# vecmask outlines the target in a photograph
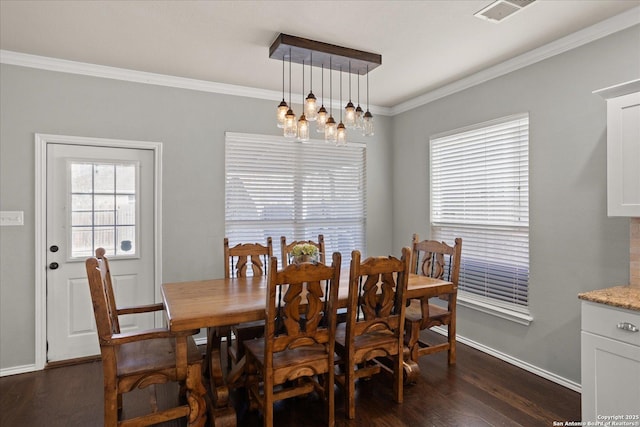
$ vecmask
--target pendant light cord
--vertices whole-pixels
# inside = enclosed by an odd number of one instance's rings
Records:
[[[290,110],[292,106],[291,97],[291,49],[290,47],[289,62],[289,105]]]
[[[330,117],[332,117],[332,59],[330,56],[330,71],[329,69],[330,75]]]
[[[340,66],[340,103],[342,103],[342,66]],[[342,108],[340,108],[340,123],[342,123]]]
[[[310,93],[312,93],[313,81],[313,55],[311,51],[310,56]],[[303,89],[303,93],[304,95],[304,91]]]
[[[349,61],[349,102],[351,102],[351,61]]]
[[[369,67],[367,63],[367,110],[369,110],[369,73]]]

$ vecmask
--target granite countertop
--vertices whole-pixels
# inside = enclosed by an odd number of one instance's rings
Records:
[[[589,301],[632,310],[640,311],[640,287],[620,286],[612,287],[578,294],[578,298]]]

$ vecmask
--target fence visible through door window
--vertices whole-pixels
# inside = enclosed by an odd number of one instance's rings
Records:
[[[71,242],[71,258],[83,258],[92,255],[97,247],[104,247],[108,256],[129,256],[136,255],[137,229],[137,183],[138,163],[120,163],[71,161],[68,168],[71,193],[71,214],[70,218]]]

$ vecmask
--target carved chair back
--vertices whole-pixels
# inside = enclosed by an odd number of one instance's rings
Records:
[[[259,243],[241,243],[233,247],[229,247],[229,240],[225,237],[224,242],[225,270],[225,278],[240,277],[247,277],[249,270],[252,276],[260,276],[266,274],[265,268],[269,259],[273,254],[272,238],[268,236],[266,246]]]

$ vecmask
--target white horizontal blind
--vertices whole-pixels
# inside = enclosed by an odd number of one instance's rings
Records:
[[[432,238],[452,243],[455,237],[463,238],[460,277],[460,289],[476,295],[488,298],[500,305],[527,306],[529,273],[529,235],[528,148],[529,120],[526,114],[506,118],[430,139]]]
[[[330,262],[331,254],[335,251],[342,253],[343,265],[348,266],[352,249],[365,250],[366,192],[366,149],[364,145],[352,144],[342,147],[315,140],[305,143],[284,140],[283,137],[227,133],[225,155],[225,232],[231,244],[255,242],[265,242],[268,236],[273,237],[274,255],[280,259],[280,236],[286,236],[288,242],[296,240],[317,240],[319,233],[324,235],[327,262]]]

